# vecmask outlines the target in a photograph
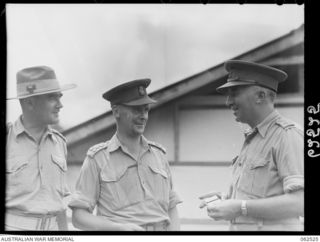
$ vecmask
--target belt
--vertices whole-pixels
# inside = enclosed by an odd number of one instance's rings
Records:
[[[302,222],[297,218],[292,218],[275,220],[259,219],[248,217],[240,216],[230,221],[230,230],[237,230],[252,231],[259,230],[266,231],[271,230],[269,231],[276,230],[284,230],[303,231],[304,225],[303,227],[303,222]]]
[[[283,224],[288,224],[292,225],[295,224],[299,224],[303,223],[299,219],[298,217],[294,218],[280,219],[271,220],[265,219],[261,219],[250,217],[243,216],[239,216],[232,220],[231,221],[232,224],[251,224],[251,225],[255,224],[260,226],[263,225]]]
[[[6,214],[6,219],[5,223],[7,231],[8,230],[17,230],[15,229],[22,230],[58,230],[57,217],[56,215],[30,215],[26,214],[26,215],[15,214],[8,212]]]
[[[291,224],[281,224],[267,225],[247,224],[230,224],[229,229],[231,231],[304,231],[304,225],[302,224],[295,224],[297,225]]]
[[[147,231],[168,231],[168,222],[164,222],[164,221],[162,222],[154,223],[144,224],[146,225],[141,225],[141,227],[142,227]]]

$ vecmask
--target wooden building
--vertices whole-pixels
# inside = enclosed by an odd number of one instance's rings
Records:
[[[179,206],[180,216],[185,224],[205,221],[213,224],[213,231],[215,222],[207,218],[206,211],[200,210],[198,196],[212,190],[226,191],[231,176],[230,161],[239,153],[244,139],[243,132],[245,125],[236,122],[232,113],[225,105],[225,97],[216,92],[216,88],[227,80],[227,73],[224,68],[223,64],[225,60],[220,64],[149,94],[152,98],[158,101],[151,109],[145,135],[149,139],[162,144],[167,150],[167,156],[170,163],[176,189],[184,203]],[[281,37],[231,59],[247,60],[269,65],[285,71],[288,75],[288,79],[279,85],[276,107],[280,113],[298,123],[303,127],[304,117],[304,25]],[[92,145],[109,140],[115,131],[115,122],[111,110],[63,132],[68,141],[68,160],[70,185],[72,189],[87,151]]]

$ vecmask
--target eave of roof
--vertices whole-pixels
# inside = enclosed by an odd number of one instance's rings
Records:
[[[227,74],[223,66],[224,62],[213,67],[165,87],[151,93],[150,96],[158,101],[156,104],[152,105],[153,110],[154,109],[168,102],[180,97],[221,78]],[[264,63],[263,60],[278,53],[304,42],[304,24],[297,29],[290,32],[289,33],[240,55],[233,58],[234,59],[254,61]],[[112,114],[111,110],[87,121],[64,131],[63,132],[68,141],[68,145],[72,145],[89,136],[96,133],[107,129],[115,124],[115,121]],[[301,61],[301,57],[295,57],[290,59],[292,62],[297,61]],[[267,60],[265,64],[269,64]]]

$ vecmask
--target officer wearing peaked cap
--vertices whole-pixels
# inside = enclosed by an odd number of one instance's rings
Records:
[[[143,135],[147,123],[150,104],[157,102],[148,96],[146,89],[150,83],[151,79],[139,79],[116,86],[103,94],[103,98],[111,103],[112,111],[116,120],[117,130],[111,139],[103,143],[95,145],[89,149],[81,170],[80,176],[76,185],[76,191],[68,206],[73,210],[72,216],[74,226],[83,230],[91,230],[156,231],[179,230],[179,219],[176,205],[181,202],[173,187],[172,178],[168,162],[166,158],[165,149],[157,143],[147,140]],[[91,213],[97,208],[97,216]]]
[[[74,88],[75,84],[60,85],[53,69],[47,66],[34,66],[22,70],[17,73],[17,96],[6,99],[18,99],[22,109],[22,114],[17,121],[7,126],[6,169],[6,211],[5,230],[67,230],[66,209],[63,198],[70,193],[66,183],[66,177],[67,165],[66,160],[67,154],[66,141],[62,134],[49,126],[59,122],[59,112],[62,107],[61,101],[62,91]]]
[[[228,82],[217,88],[217,91],[227,96],[227,106],[232,110],[237,122],[247,123],[252,128],[245,133],[245,140],[239,155],[233,161],[233,174],[229,192],[222,197],[219,192],[214,192],[201,196],[200,199],[207,199],[213,195],[218,195],[223,200],[218,203],[205,203],[209,217],[218,220],[230,220],[230,230],[260,231],[273,230],[289,231],[303,230],[303,224],[299,218],[304,215],[304,179],[303,132],[295,123],[285,118],[274,109],[274,101],[279,83],[283,82],[287,77],[286,73],[278,69],[265,65],[239,60],[230,60],[225,63],[225,67],[228,72]]]

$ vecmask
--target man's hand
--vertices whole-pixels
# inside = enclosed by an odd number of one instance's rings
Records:
[[[215,203],[207,204],[207,208],[208,216],[214,219],[215,220],[231,220],[241,215],[241,200],[238,200],[231,199],[227,200],[221,200],[221,202],[217,203]]]
[[[209,204],[210,203],[216,201],[224,200],[226,199],[226,195],[221,193],[222,192],[218,192],[214,191],[203,195],[198,198],[203,201],[201,203],[199,207],[199,208],[203,208]]]

